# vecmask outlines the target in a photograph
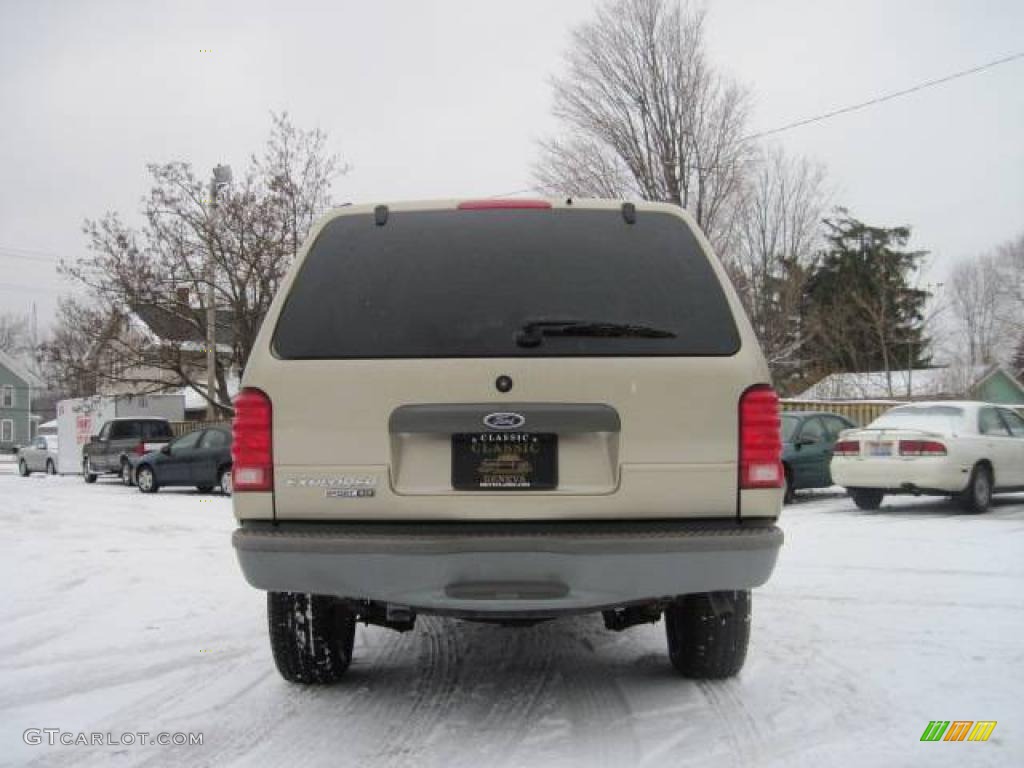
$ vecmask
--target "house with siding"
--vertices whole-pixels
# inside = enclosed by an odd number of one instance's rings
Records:
[[[950,366],[925,369],[846,373],[831,374],[800,394],[797,399],[804,401],[857,401],[887,399],[904,400],[972,399],[1018,407],[1024,406],[1024,386],[1011,372],[1001,365],[962,367]]]
[[[32,412],[31,407],[33,390],[40,386],[38,380],[19,363],[9,355],[0,350],[0,452],[12,452],[15,447],[30,443],[32,438]]]

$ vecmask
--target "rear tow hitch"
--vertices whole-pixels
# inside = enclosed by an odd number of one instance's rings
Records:
[[[651,623],[656,623],[660,620],[664,607],[659,603],[649,603],[644,605],[630,606],[620,609],[602,611],[602,615],[606,629],[614,631],[621,631],[636,625]]]
[[[353,604],[352,609],[356,614],[359,621],[367,625],[374,625],[402,632],[410,631],[415,627],[416,615],[414,610],[407,606],[369,601],[360,601]]]

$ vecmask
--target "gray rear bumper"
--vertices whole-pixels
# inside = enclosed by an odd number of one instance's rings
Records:
[[[468,615],[549,615],[594,610],[695,592],[748,589],[762,585],[771,576],[784,535],[771,521],[652,521],[624,523],[585,522],[559,523],[341,523],[335,524],[246,522],[233,533],[233,542],[244,575],[251,585],[262,590],[319,593],[409,606],[419,611]]]

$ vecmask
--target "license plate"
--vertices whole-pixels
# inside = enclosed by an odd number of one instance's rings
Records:
[[[878,457],[891,456],[893,444],[892,442],[869,442],[867,445],[867,452],[869,456]]]
[[[546,433],[465,433],[452,435],[452,487],[457,490],[492,491],[527,490],[551,490],[557,487],[557,435]]]

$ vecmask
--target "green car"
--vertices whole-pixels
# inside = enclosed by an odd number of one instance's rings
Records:
[[[791,502],[795,491],[799,489],[829,487],[833,484],[830,472],[830,463],[834,447],[841,431],[857,427],[851,420],[837,414],[826,412],[789,411],[781,414],[783,449],[782,458],[785,474],[785,502]]]

